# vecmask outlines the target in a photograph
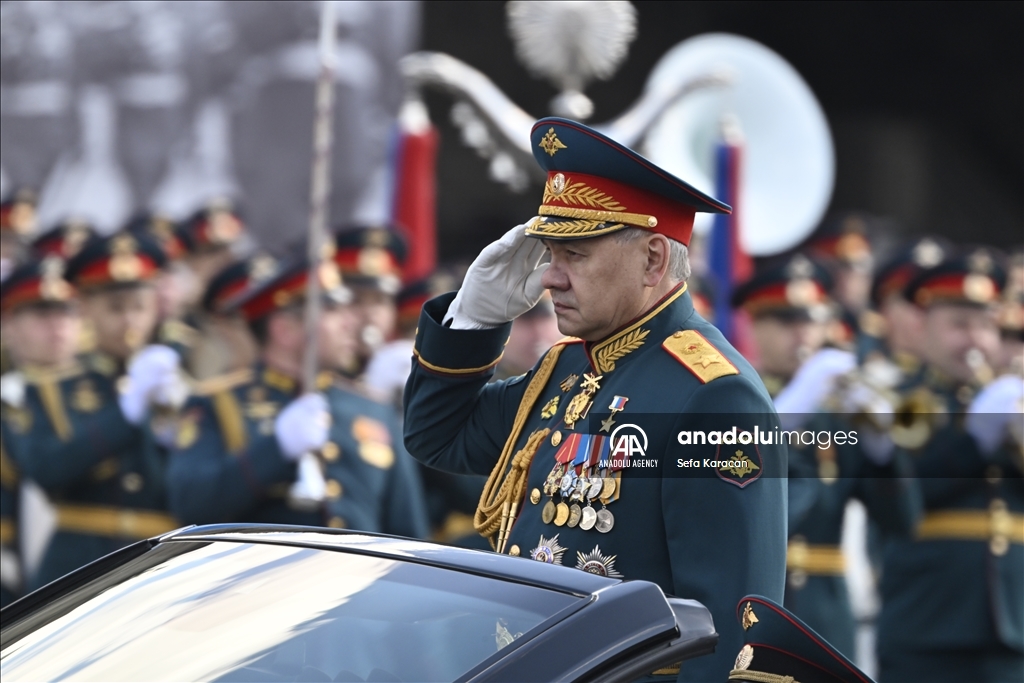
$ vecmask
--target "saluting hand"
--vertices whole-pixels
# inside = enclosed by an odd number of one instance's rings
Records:
[[[444,322],[451,321],[452,329],[483,329],[497,327],[515,319],[535,306],[543,294],[542,277],[549,264],[545,261],[546,249],[540,239],[527,237],[524,225],[518,225],[483,250],[468,269],[462,286],[448,310]]]

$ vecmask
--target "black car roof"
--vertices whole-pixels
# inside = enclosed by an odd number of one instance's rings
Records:
[[[161,536],[159,542],[190,541],[211,541],[263,543],[323,549],[368,555],[456,570],[578,595],[588,595],[621,582],[578,570],[535,561],[527,557],[518,557],[441,545],[429,542],[382,534],[340,529],[263,524],[217,524],[189,527]]]

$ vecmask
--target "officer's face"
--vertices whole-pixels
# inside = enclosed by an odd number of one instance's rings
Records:
[[[81,330],[81,320],[77,305],[55,307],[32,307],[19,309],[4,321],[5,334],[10,344],[11,350],[17,362],[48,366],[60,366],[71,361],[77,351]]]
[[[822,347],[826,339],[827,323],[807,320],[790,320],[768,315],[756,317],[753,323],[753,333],[758,352],[759,371],[785,378],[791,377],[803,362]]]
[[[129,288],[108,290],[92,293],[85,300],[85,311],[96,332],[96,342],[99,349],[119,358],[126,358],[139,348],[151,337],[158,320],[158,305],[156,289],[150,286],[140,286]]]
[[[976,379],[978,352],[986,363],[993,364],[997,359],[1000,342],[996,315],[993,310],[977,306],[944,304],[930,306],[925,315],[925,331],[928,342],[922,349],[925,358],[939,370],[962,382],[971,382]]]
[[[622,243],[613,235],[570,241],[544,241],[551,254],[551,264],[542,277],[542,285],[550,291],[560,333],[592,341],[603,339],[642,313],[671,289],[665,275],[669,257],[668,238],[653,234]]]

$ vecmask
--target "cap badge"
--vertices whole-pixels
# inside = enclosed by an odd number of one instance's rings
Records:
[[[552,177],[551,184],[551,193],[557,196],[563,192],[566,186],[566,179],[563,173],[558,173]]]
[[[557,138],[554,128],[552,126],[541,140],[539,145],[549,156],[553,156],[560,150],[568,147]]]
[[[787,267],[787,274],[790,279],[804,279],[811,278],[814,271],[813,264],[805,257],[801,255],[796,255],[790,262]]]
[[[131,235],[119,235],[112,240],[110,249],[112,254],[108,267],[109,272],[112,278],[117,281],[130,281],[138,279],[142,272],[142,263],[136,252],[138,248],[137,242]]]
[[[748,601],[745,606],[742,614],[741,623],[744,630],[749,630],[754,624],[758,623],[759,620],[753,611],[751,603]]]
[[[930,268],[938,264],[943,259],[943,251],[940,245],[930,239],[926,239],[921,242],[913,249],[912,256],[913,261],[919,266],[923,268]]]
[[[993,261],[990,255],[982,251],[977,251],[968,256],[968,265],[970,270],[975,273],[990,273],[993,267]]]

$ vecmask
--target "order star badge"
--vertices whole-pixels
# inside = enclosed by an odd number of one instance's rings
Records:
[[[589,573],[610,578],[622,578],[622,574],[614,568],[616,556],[607,556],[601,553],[599,546],[596,546],[590,553],[584,554],[581,552],[577,552],[577,561],[576,568]]]
[[[562,558],[566,549],[559,545],[558,540],[558,533],[550,539],[541,536],[537,547],[530,551],[530,557],[535,560],[551,564],[562,564]]]

